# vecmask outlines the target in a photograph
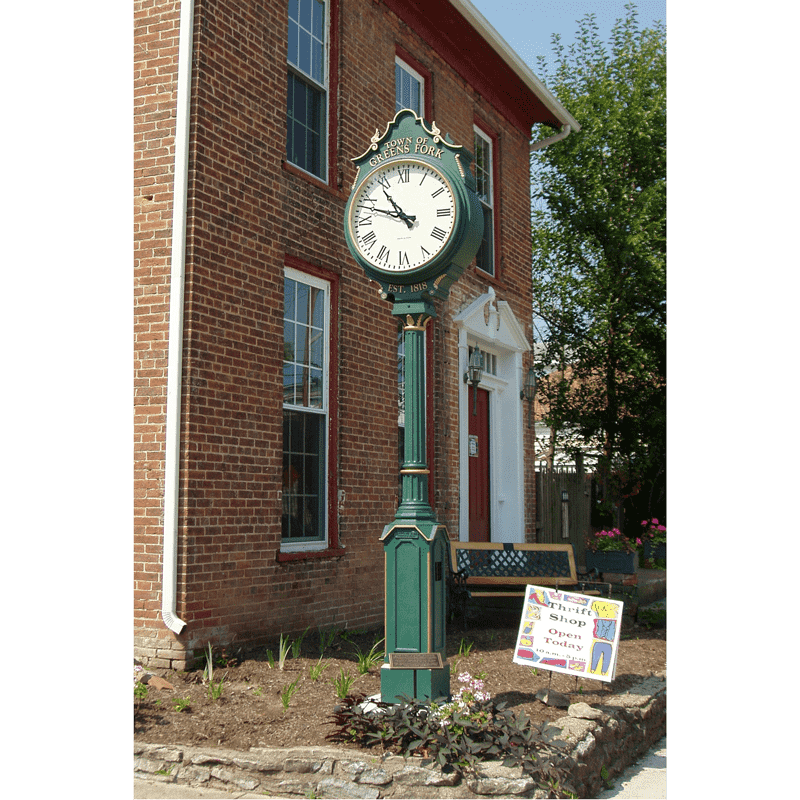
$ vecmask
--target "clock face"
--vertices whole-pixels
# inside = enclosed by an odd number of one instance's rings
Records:
[[[387,273],[403,273],[424,267],[448,245],[455,230],[456,202],[451,184],[443,174],[427,163],[411,159],[403,159],[379,166],[369,173],[357,189],[350,206],[349,218],[350,234],[361,256],[374,267]]]

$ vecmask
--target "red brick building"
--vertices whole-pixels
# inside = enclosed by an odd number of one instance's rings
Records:
[[[467,1],[448,0],[135,0],[135,473],[134,654],[155,666],[183,667],[207,644],[254,643],[309,627],[377,627],[383,620],[383,554],[378,538],[398,505],[399,427],[403,424],[402,363],[395,317],[346,250],[342,215],[355,173],[352,162],[401,107],[409,107],[476,154],[475,170],[487,220],[484,245],[429,325],[427,402],[431,504],[452,537],[523,541],[535,535],[534,430],[527,427],[520,392],[529,364],[531,334],[529,150],[532,124],[543,120],[557,130],[576,123]],[[477,344],[487,355],[474,416],[472,388],[463,379],[470,351]]]

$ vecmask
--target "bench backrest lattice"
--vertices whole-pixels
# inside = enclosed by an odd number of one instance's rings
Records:
[[[453,562],[457,571],[467,576],[467,583],[498,582],[498,580],[509,583],[535,583],[538,578],[547,583],[566,583],[576,580],[574,557],[571,545],[542,545],[490,543],[453,543],[451,548]]]

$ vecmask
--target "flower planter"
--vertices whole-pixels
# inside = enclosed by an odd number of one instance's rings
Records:
[[[631,574],[636,573],[638,566],[638,553],[632,553],[620,551],[598,551],[594,552],[587,549],[585,553],[586,566],[587,570],[596,569],[602,573],[606,572]]]
[[[666,561],[666,544],[662,543],[655,545],[648,541],[644,541],[642,551],[642,560],[648,560],[657,559]]]

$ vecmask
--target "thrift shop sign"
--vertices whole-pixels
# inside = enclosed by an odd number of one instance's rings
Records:
[[[528,585],[513,661],[518,664],[610,682],[614,679],[623,606],[621,601],[606,599]]]

